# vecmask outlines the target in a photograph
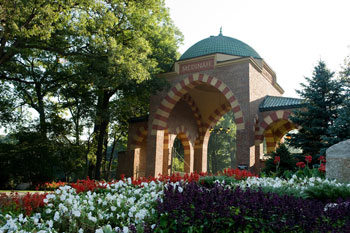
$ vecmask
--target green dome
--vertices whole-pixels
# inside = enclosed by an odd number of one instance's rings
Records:
[[[212,36],[208,38],[202,40],[198,42],[192,46],[181,56],[179,60],[183,60],[202,56],[219,53],[224,54],[245,57],[250,57],[257,58],[261,59],[260,55],[251,47],[243,42],[234,38],[224,36],[221,34],[217,36]]]

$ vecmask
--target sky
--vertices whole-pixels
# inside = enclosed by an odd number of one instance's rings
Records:
[[[276,72],[278,84],[285,90],[284,97],[299,97],[295,90],[301,89],[299,84],[305,82],[304,77],[312,77],[313,70],[318,61],[323,60],[331,71],[338,72],[340,71],[346,57],[350,55],[350,0],[296,0],[290,1],[280,0],[166,0],[166,5],[170,11],[170,15],[174,23],[184,35],[184,41],[178,50],[182,54],[195,43],[212,35],[218,35],[221,27],[223,35],[239,39],[254,48],[265,61]]]

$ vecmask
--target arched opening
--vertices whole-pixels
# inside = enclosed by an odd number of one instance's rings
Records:
[[[296,126],[287,120],[283,119],[280,119],[270,124],[268,128],[266,129],[264,133],[264,137],[266,144],[266,153],[270,153],[274,151],[279,144],[285,142],[285,136],[290,132],[291,132],[296,129]]]
[[[178,172],[184,172],[184,163],[185,165],[184,158],[184,148],[182,144],[180,139],[177,136],[176,138],[174,141],[174,142],[171,153],[171,174]]]
[[[236,156],[236,133],[237,127],[235,123],[233,112],[229,110],[229,112],[223,115],[214,126],[209,129],[210,135],[208,146],[208,158],[207,171],[214,174],[226,168],[233,168],[237,167]]]
[[[191,145],[185,133],[179,133],[176,137],[171,148],[171,152],[170,153],[171,156],[170,161],[170,174],[177,173],[177,172],[184,173],[189,173],[193,171],[193,153],[191,153]]]

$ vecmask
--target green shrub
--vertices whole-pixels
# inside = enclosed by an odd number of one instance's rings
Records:
[[[350,187],[345,184],[341,185],[337,185],[326,183],[322,183],[316,186],[309,187],[305,190],[304,191],[307,196],[307,198],[311,199],[315,199],[323,201],[328,201],[335,202],[340,198],[344,200],[349,199],[350,199]]]

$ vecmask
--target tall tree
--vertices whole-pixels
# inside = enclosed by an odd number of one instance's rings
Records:
[[[343,102],[344,96],[342,95],[343,89],[341,83],[333,77],[334,73],[327,69],[326,65],[323,61],[319,61],[318,65],[314,69],[312,78],[305,77],[307,83],[301,83],[302,89],[296,91],[300,96],[305,99],[306,106],[305,109],[298,110],[294,112],[294,116],[289,117],[293,123],[301,127],[297,134],[290,134],[290,138],[288,141],[291,146],[302,149],[303,153],[316,156],[326,148],[328,147],[327,143],[322,139],[329,136],[328,128],[334,125],[334,121],[337,117],[338,113],[337,111]]]
[[[345,60],[340,73],[340,78],[344,88],[345,88],[345,93],[343,105],[338,111],[338,117],[334,121],[334,125],[330,126],[328,131],[330,136],[323,139],[328,143],[329,147],[330,146],[344,140],[350,139],[350,55]]]
[[[2,0],[0,4],[0,80],[14,90],[18,100],[37,111],[39,116],[39,129],[42,136],[55,135],[58,140],[64,139],[67,143],[79,146],[82,132],[93,122],[93,140],[87,143],[88,150],[87,155],[90,159],[90,173],[94,170],[94,177],[99,180],[104,152],[108,141],[108,128],[112,128],[114,123],[118,124],[127,116],[138,115],[145,112],[145,106],[137,107],[136,103],[145,104],[143,100],[150,94],[149,90],[154,90],[161,86],[156,74],[168,71],[178,56],[177,47],[183,37],[171,21],[163,0],[144,0],[140,1],[118,0],[101,1],[95,0],[64,0],[50,1],[42,0],[10,1]],[[125,103],[129,100],[133,102],[126,106],[133,111],[115,111],[111,108],[117,104]],[[0,108],[6,110],[12,109],[8,102],[2,101]],[[112,114],[121,114],[117,121],[112,118]],[[70,116],[63,117],[68,111]],[[153,82],[158,85],[148,85]],[[3,90],[0,95],[6,95]],[[2,114],[2,120],[7,115]],[[73,143],[71,137],[75,138]]]
[[[213,130],[212,130],[208,144],[208,171],[215,173],[229,167],[235,167],[236,165],[235,155],[236,151],[236,125],[234,121],[234,117],[231,111],[224,115],[218,122]]]
[[[167,9],[164,5],[164,1],[160,0],[128,1],[122,0],[105,1],[94,9],[84,13],[79,13],[80,21],[89,23],[89,27],[82,28],[80,41],[87,41],[86,46],[89,56],[76,57],[75,62],[81,62],[81,71],[87,79],[91,80],[97,99],[94,128],[94,139],[97,146],[96,151],[96,162],[94,170],[94,177],[99,180],[103,156],[104,144],[111,116],[111,102],[116,94],[140,84],[147,80],[154,78],[157,73],[167,71],[177,57],[177,45],[181,36],[170,20]],[[92,14],[94,21],[91,21]]]

